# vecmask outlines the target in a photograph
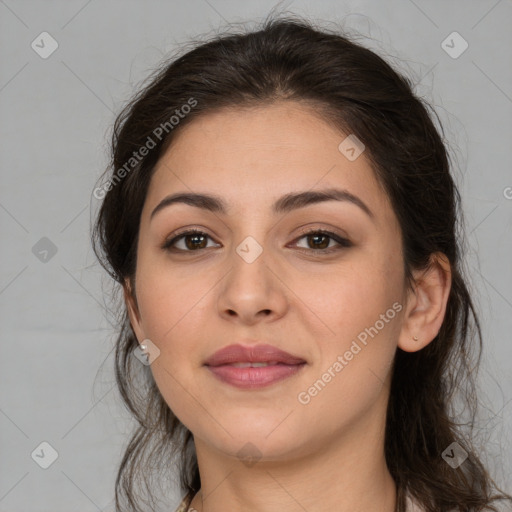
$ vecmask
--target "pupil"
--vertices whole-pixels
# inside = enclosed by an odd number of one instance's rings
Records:
[[[189,235],[187,238],[187,244],[187,248],[191,249],[195,249],[199,247],[202,248],[204,244],[203,245],[199,245],[196,243],[199,239],[203,239],[203,243],[205,238],[203,235],[197,234],[195,235]],[[192,243],[188,243],[190,241]]]
[[[324,239],[324,243],[322,244],[317,244],[315,241],[314,244],[316,248],[320,248],[322,249],[327,248],[328,244],[328,241],[326,246],[325,241],[327,238],[327,236],[322,234],[318,234],[320,235],[310,235],[310,237],[316,240],[320,239],[318,238],[322,238]]]

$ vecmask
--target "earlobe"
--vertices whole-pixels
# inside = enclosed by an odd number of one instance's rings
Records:
[[[136,299],[135,294],[132,290],[132,285],[130,280],[127,277],[123,286],[123,291],[125,304],[126,308],[129,318],[132,329],[136,336],[139,343],[143,340],[146,339],[141,323],[140,315]]]
[[[415,352],[427,346],[437,335],[442,325],[445,316],[448,299],[451,287],[451,267],[447,257],[441,253],[436,253],[431,256],[431,261],[429,266],[426,270],[414,272],[414,290],[410,290],[401,331],[399,336],[398,347],[407,352]]]

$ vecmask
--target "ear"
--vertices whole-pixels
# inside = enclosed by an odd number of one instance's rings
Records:
[[[130,279],[126,277],[123,287],[124,299],[130,322],[132,328],[134,332],[139,343],[146,339],[139,312],[136,298],[134,288],[132,287],[132,283]]]
[[[451,286],[451,267],[447,257],[441,252],[431,254],[431,261],[427,270],[413,272],[414,281],[413,290],[409,290],[407,300],[406,310],[404,314],[402,326],[398,342],[398,347],[407,352],[415,352],[425,347],[437,336],[445,316],[446,308]]]

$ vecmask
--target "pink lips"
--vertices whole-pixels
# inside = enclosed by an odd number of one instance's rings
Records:
[[[228,346],[214,353],[205,363],[206,367],[217,377],[223,381],[237,387],[247,389],[253,389],[267,386],[286,378],[298,372],[306,364],[305,360],[278,349],[270,345],[258,345],[249,347],[237,344]]]

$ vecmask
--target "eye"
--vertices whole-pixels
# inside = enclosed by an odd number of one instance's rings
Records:
[[[162,246],[162,249],[174,252],[191,252],[206,248],[207,239],[212,237],[199,230],[187,230],[168,240],[166,240]],[[177,247],[177,243],[183,241],[184,243],[184,247]]]
[[[316,229],[303,232],[301,237],[295,240],[306,239],[310,248],[301,249],[302,252],[329,253],[353,246],[349,240],[329,231]],[[208,239],[212,240],[208,234],[199,230],[193,229],[180,233],[164,242],[162,249],[172,252],[194,252],[203,249],[208,248]],[[335,243],[331,247],[331,242]],[[177,246],[181,242],[181,247]]]
[[[349,240],[329,231],[316,229],[303,232],[301,237],[296,240],[306,239],[306,243],[310,248],[305,250],[305,252],[328,253],[334,252],[346,248],[350,247],[353,245]],[[335,242],[334,246],[330,246],[330,242]]]

